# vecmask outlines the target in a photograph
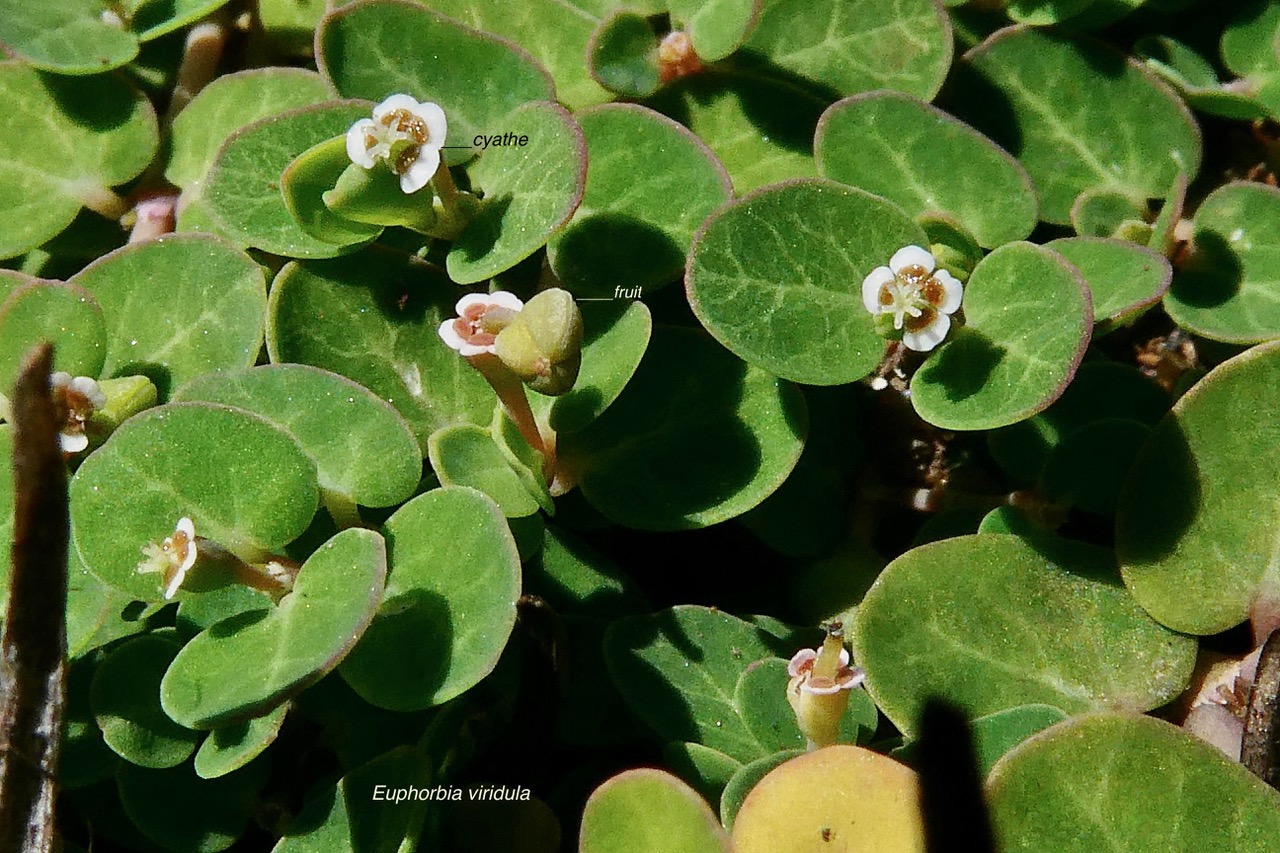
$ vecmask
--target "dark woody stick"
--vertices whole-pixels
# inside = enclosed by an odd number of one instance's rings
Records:
[[[0,850],[22,853],[44,853],[55,849],[54,814],[55,776],[62,735],[65,688],[65,633],[66,573],[69,530],[66,472],[58,440],[58,429],[49,383],[53,347],[45,343],[31,352],[25,362],[12,397],[14,436],[13,474],[15,485],[14,527],[8,605],[0,648]]]

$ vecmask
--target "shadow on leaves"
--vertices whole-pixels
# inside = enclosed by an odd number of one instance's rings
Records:
[[[1006,357],[1007,349],[996,344],[980,333],[970,328],[961,328],[957,334],[954,341],[942,348],[929,365],[929,378],[942,384],[947,400],[953,403],[963,401],[983,391],[997,368]]]
[[[565,460],[575,470],[590,502],[628,520],[629,524],[647,529],[679,529],[701,526],[696,517],[731,500],[754,481],[765,459],[758,439],[739,413],[745,397],[749,368],[697,331],[660,326],[634,377],[620,396],[592,425],[566,441]],[[803,436],[807,430],[807,416],[802,395],[788,392],[783,397],[784,415],[794,436]]]
[[[555,252],[555,268],[566,288],[578,296],[614,296],[618,287],[631,299],[639,295],[625,293],[633,288],[654,289],[675,279],[684,268],[685,254],[673,239],[660,228],[634,217],[604,212],[588,216],[573,222],[561,237]]]
[[[1209,230],[1200,230],[1196,233],[1194,242],[1195,250],[1190,263],[1182,268],[1174,278],[1170,292],[1177,299],[1185,304],[1198,308],[1212,308],[1224,304],[1239,294],[1243,280],[1243,265],[1226,238],[1218,232]]]
[[[435,693],[444,683],[450,671],[454,636],[454,619],[446,599],[433,591],[414,588],[383,602],[375,618],[343,665],[342,673],[359,693],[375,704],[395,710],[414,710],[429,706]],[[394,566],[394,555],[389,553],[389,560]]]

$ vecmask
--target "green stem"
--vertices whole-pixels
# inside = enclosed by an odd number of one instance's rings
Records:
[[[448,167],[442,160],[432,180],[433,186],[445,209],[451,216],[456,212],[459,196],[459,192]]]
[[[94,186],[83,188],[78,198],[84,206],[107,219],[118,220],[131,210],[131,205],[127,200],[107,187]]]
[[[347,495],[339,493],[329,489],[321,488],[321,502],[339,529],[364,526],[364,522],[359,512],[356,502]]]
[[[475,199],[457,188],[447,165],[442,161],[432,179],[431,183],[439,203],[436,209],[436,219],[430,230],[432,236],[451,241],[459,235],[468,223],[475,211]]]
[[[469,357],[468,361],[489,383],[497,395],[506,413],[532,448],[544,457],[544,476],[548,482],[553,481],[556,470],[555,447],[555,433],[548,428],[545,433],[540,427],[533,413],[523,384],[516,375],[493,354],[485,353]]]
[[[164,124],[167,128],[186,105],[209,83],[217,76],[217,69],[222,57],[228,36],[228,27],[220,21],[206,21],[195,26],[188,33],[168,108],[164,117]]]

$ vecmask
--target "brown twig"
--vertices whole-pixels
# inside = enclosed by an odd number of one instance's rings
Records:
[[[44,343],[27,356],[12,397],[15,496],[12,559],[8,604],[0,650],[0,850],[18,853],[44,853],[55,849],[54,805],[65,696],[65,636],[66,574],[69,525],[66,471],[58,440],[58,428],[49,382],[53,347]]]
[[[1250,694],[1241,749],[1241,760],[1245,767],[1274,788],[1280,788],[1280,699],[1280,630],[1271,633],[1262,649]]]

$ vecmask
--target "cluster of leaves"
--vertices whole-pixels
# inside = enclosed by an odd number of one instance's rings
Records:
[[[525,849],[715,851],[775,851],[837,839],[849,849],[921,850],[913,742],[924,702],[941,696],[971,717],[1001,849],[1267,849],[1280,830],[1280,796],[1226,757],[1150,713],[1195,690],[1197,654],[1233,650],[1232,627],[1276,628],[1280,587],[1275,477],[1280,426],[1280,302],[1274,294],[1280,199],[1272,173],[1280,114],[1280,6],[1169,0],[708,0],[308,0],[0,1],[0,128],[0,384],[7,390],[30,343],[52,340],[59,370],[100,380],[108,397],[88,453],[72,458],[68,725],[60,775],[67,842],[135,851]],[[488,383],[436,335],[466,288],[532,293],[551,283],[579,297],[586,331],[578,384],[562,397],[528,396],[575,491],[553,497],[542,459],[505,415]],[[373,216],[331,209],[349,166],[338,137],[393,92],[442,105],[450,121],[444,168],[480,201],[455,236],[427,238],[432,193],[385,200]],[[906,245],[927,247],[964,282],[963,321],[927,359],[885,346],[862,303],[861,280]],[[854,690],[838,746],[808,754],[785,696],[788,657],[832,617],[845,620],[868,688]],[[303,566],[282,601],[207,573],[167,601],[155,576],[137,573],[140,551],[187,516],[199,535],[239,554],[287,556]],[[483,784],[529,785],[534,797],[510,802],[387,802],[373,789]],[[143,209],[156,198],[177,201],[172,234],[148,235]],[[684,33],[697,59],[671,68],[668,33]],[[11,517],[12,488],[0,483],[0,519]],[[0,423],[0,457],[11,455],[12,431]],[[507,133],[527,144],[481,146]]]

